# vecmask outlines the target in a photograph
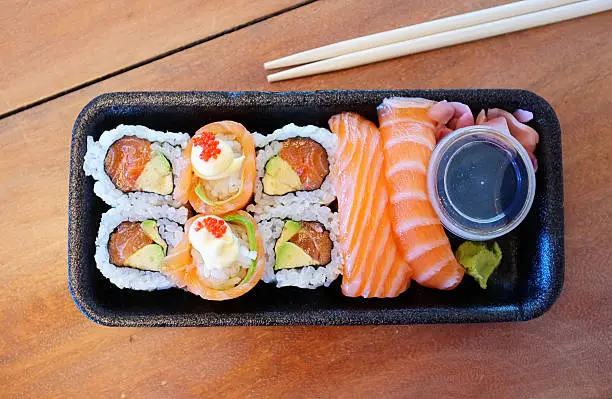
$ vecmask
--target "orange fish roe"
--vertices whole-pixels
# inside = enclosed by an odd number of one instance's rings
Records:
[[[220,238],[226,233],[227,229],[227,224],[223,220],[216,218],[210,217],[206,217],[208,218],[203,218],[198,220],[195,225],[194,228],[196,232],[204,228],[209,232],[216,238]]]
[[[221,151],[219,147],[218,148],[219,142],[214,134],[215,133],[204,131],[193,137],[192,141],[194,146],[202,147],[202,151],[200,155],[200,158],[205,161],[209,161],[211,159],[216,159]]]

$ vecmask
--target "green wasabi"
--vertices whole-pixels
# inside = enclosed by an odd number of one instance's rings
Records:
[[[455,254],[457,259],[461,265],[465,268],[467,273],[473,277],[479,284],[481,288],[487,289],[487,281],[490,276],[501,263],[502,256],[501,249],[496,241],[492,245],[482,242],[475,242],[467,241],[460,245]]]

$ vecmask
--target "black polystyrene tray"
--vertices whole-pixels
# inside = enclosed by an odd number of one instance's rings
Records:
[[[552,107],[540,97],[527,90],[467,90],[333,91],[271,93],[263,92],[190,92],[114,93],[101,95],[90,102],[78,116],[73,130],[70,167],[68,265],[69,288],[76,304],[87,317],[98,323],[115,326],[219,326],[242,325],[335,325],[490,322],[528,320],[540,315],[550,308],[562,289],[564,269],[562,166],[560,126]],[[242,123],[252,132],[266,133],[292,122],[301,125],[311,124],[326,127],[329,117],[341,111],[355,111],[377,123],[376,106],[388,96],[424,97],[435,100],[459,101],[468,104],[475,113],[484,108],[498,107],[511,111],[520,108],[532,111],[536,117],[530,124],[541,134],[536,153],[539,163],[535,201],[528,216],[516,230],[498,240],[504,255],[502,263],[489,280],[488,289],[482,290],[468,275],[456,289],[448,292],[429,289],[413,284],[406,293],[394,299],[349,298],[342,295],[338,280],[331,287],[312,290],[280,288],[261,282],[250,292],[237,299],[221,302],[207,301],[179,289],[149,292],[117,288],[101,275],[94,262],[95,240],[101,214],[109,208],[93,194],[93,179],[85,176],[82,168],[88,134],[98,139],[101,133],[120,124],[140,124],[157,130],[191,132],[212,121],[228,119]],[[455,248],[461,240],[451,236],[451,242]]]

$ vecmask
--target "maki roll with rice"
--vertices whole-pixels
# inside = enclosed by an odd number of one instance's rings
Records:
[[[101,273],[119,288],[129,288],[139,290],[153,290],[170,288],[175,285],[170,280],[160,273],[162,262],[168,251],[179,242],[183,232],[182,226],[187,218],[187,208],[178,209],[168,206],[153,207],[137,205],[110,209],[102,217],[96,243],[95,261]]]
[[[187,146],[183,158],[188,161],[188,166],[181,178],[180,184],[177,190],[177,198],[183,202],[189,201],[191,205],[198,213],[218,215],[226,214],[235,210],[244,208],[252,198],[256,175],[255,162],[255,149],[252,137],[243,125],[230,121],[222,121],[208,124],[198,130]]]
[[[255,221],[249,214],[243,211],[237,211],[221,217],[213,215],[197,215],[189,219],[185,226],[185,231],[179,243],[169,251],[162,265],[162,272],[175,284],[205,299],[221,301],[238,297],[250,291],[262,277],[265,257],[262,238]]]
[[[257,158],[258,179],[255,190],[255,205],[248,208],[255,213],[261,214],[271,207],[310,204],[330,204],[335,198],[333,177],[330,173],[330,166],[334,164],[337,138],[326,129],[313,126],[299,126],[290,124],[266,136],[255,133],[254,136],[257,147],[264,147],[258,151]]]
[[[276,282],[277,287],[293,286],[312,289],[322,286],[328,287],[341,273],[341,263],[339,249],[336,244],[338,235],[336,214],[326,207],[320,206],[310,206],[306,208],[282,207],[272,208],[265,214],[257,216],[264,241],[266,252],[266,262],[263,280],[268,283]]]
[[[329,173],[329,163],[326,152],[322,145],[310,138],[298,137],[288,139],[280,143],[280,148],[278,154],[269,159],[266,164],[262,181],[263,192],[268,195],[282,195],[297,191],[310,191],[319,189]]]
[[[119,125],[114,129],[104,132],[96,143],[90,135],[87,139],[87,150],[84,162],[84,172],[95,179],[94,192],[107,203],[112,206],[129,206],[139,201],[153,206],[166,204],[177,207],[184,203],[173,198],[176,185],[182,172],[187,165],[181,155],[189,140],[189,135],[184,133],[159,132],[143,126]]]

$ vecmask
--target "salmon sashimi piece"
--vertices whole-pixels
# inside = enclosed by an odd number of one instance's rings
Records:
[[[384,164],[382,142],[379,131],[373,123],[355,113],[344,113],[333,116],[328,122],[332,132],[338,135],[337,159],[336,164],[332,166],[337,177],[336,184],[340,235],[339,244],[343,258],[343,268],[342,291],[347,297],[396,297],[409,287],[412,271],[408,263],[404,261],[393,237],[390,210],[388,206],[387,186],[384,175]]]
[[[212,287],[212,283],[198,272],[197,263],[192,255],[193,248],[190,242],[188,233],[192,223],[203,215],[196,215],[189,219],[184,227],[184,234],[180,241],[174,248],[170,248],[162,264],[162,273],[165,275],[180,288],[184,288],[193,293],[205,299],[219,301],[231,299],[241,296],[251,290],[261,278],[264,270],[265,256],[262,237],[258,230],[256,221],[247,213],[243,211],[237,211],[234,214],[244,218],[250,222],[254,227],[256,235],[257,258],[254,272],[247,281],[242,282],[234,287],[227,289],[216,289]]]
[[[329,164],[328,155],[324,147],[313,139],[301,137],[297,137],[288,139],[282,142],[282,146],[278,154],[280,158],[287,162],[298,175],[302,185],[301,190],[314,190],[320,188],[324,180],[329,173]]]
[[[384,145],[385,167],[389,191],[392,214],[392,223],[396,239],[400,246],[405,261],[409,262],[414,271],[413,279],[420,284],[431,288],[444,289],[453,289],[462,279],[465,271],[456,260],[442,225],[429,200],[427,192],[427,170],[432,151],[436,143],[435,131],[436,123],[429,115],[429,110],[436,102],[418,98],[386,98],[378,108],[380,128]]]
[[[133,190],[139,177],[152,156],[151,143],[144,139],[131,136],[126,136],[114,142],[109,148],[104,161],[104,168],[107,174],[115,186],[120,190],[124,192],[128,192]]]
[[[154,242],[154,240],[149,237],[141,227],[141,223],[135,222],[129,222],[125,221],[118,225],[116,229],[110,236],[108,246],[110,261],[114,266],[125,266],[125,261],[133,254],[144,247]]]
[[[216,135],[220,135],[225,137],[230,136],[241,144],[243,154],[245,157],[242,168],[241,181],[241,186],[239,192],[225,200],[204,202],[197,194],[195,190],[201,180],[195,173],[191,173],[191,183],[189,186],[188,194],[189,202],[196,212],[204,214],[224,215],[235,210],[244,208],[250,201],[252,197],[257,174],[256,167],[256,158],[254,142],[250,132],[241,124],[233,121],[222,121],[211,123],[200,128],[195,135],[197,135],[201,132],[211,132]],[[188,184],[188,173],[184,179],[179,178],[182,189]],[[192,142],[190,141],[186,151],[190,158],[191,152]]]

